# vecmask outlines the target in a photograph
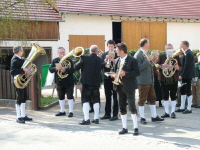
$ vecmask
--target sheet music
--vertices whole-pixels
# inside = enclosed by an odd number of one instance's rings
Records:
[[[167,58],[174,56],[173,55],[174,50],[172,49],[168,49],[167,48],[166,53]]]

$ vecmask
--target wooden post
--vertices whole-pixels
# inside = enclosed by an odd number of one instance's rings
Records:
[[[0,68],[0,99],[4,98],[3,97],[3,81],[2,70]]]
[[[36,74],[32,77],[31,82],[31,90],[30,88],[31,94],[32,106],[32,110],[37,110],[38,108],[37,95],[36,84],[37,86],[36,78]]]

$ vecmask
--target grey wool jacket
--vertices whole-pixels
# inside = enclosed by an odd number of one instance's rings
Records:
[[[138,85],[149,85],[154,84],[153,66],[150,65],[150,64],[146,58],[145,58],[141,49],[140,49],[135,53],[134,58],[138,59],[137,60],[140,71],[140,75],[138,76],[137,77],[137,81]]]

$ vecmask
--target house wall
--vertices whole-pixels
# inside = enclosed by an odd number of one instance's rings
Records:
[[[66,14],[65,22],[60,22],[59,24],[60,40],[56,41],[40,41],[34,42],[40,45],[42,47],[52,47],[52,58],[58,57],[57,56],[57,48],[62,46],[63,47],[65,48],[68,53],[69,47],[69,35],[105,35],[105,40],[108,41],[106,40],[112,39],[112,22],[110,16],[98,16],[98,20],[96,15],[84,15],[70,14]],[[20,42],[14,41],[8,41],[1,43],[2,48],[3,47],[10,47],[21,44]],[[30,43],[33,42],[35,41],[30,41]],[[105,48],[106,46],[106,42],[105,43]],[[54,29],[50,29],[48,30],[52,30]]]
[[[200,47],[200,23],[167,23],[167,43],[171,43],[174,47],[174,49],[178,49],[180,46],[180,42],[184,40],[187,40],[190,44],[190,49],[199,49]]]
[[[85,15],[81,14],[80,15],[74,14],[66,14],[65,20],[67,21],[63,22],[60,22],[59,24],[60,40],[56,41],[29,41],[31,42],[29,43],[34,42],[38,44],[43,47],[52,47],[52,58],[58,57],[57,56],[57,48],[61,46],[65,48],[68,52],[69,48],[69,35],[105,35],[105,50],[106,48],[106,41],[110,39],[112,39],[112,21],[110,16]],[[200,48],[200,44],[199,40],[200,34],[200,23],[167,23],[167,43],[169,43],[173,44],[175,49],[179,48],[180,41],[184,40],[188,40],[189,41],[191,46],[189,47],[192,49],[196,49]],[[12,47],[16,45],[21,45],[19,42],[15,41],[9,41],[1,43],[0,43],[2,47]],[[50,29],[48,30],[52,30],[54,29]]]

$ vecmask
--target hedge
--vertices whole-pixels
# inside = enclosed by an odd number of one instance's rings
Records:
[[[80,76],[80,72],[79,71],[75,71],[74,74],[74,80],[75,84],[80,84],[79,80]],[[137,52],[138,48],[137,50],[128,50],[128,55],[133,56],[135,56],[133,55]],[[79,59],[81,58],[77,57],[76,58],[72,56],[72,57],[69,58],[72,59],[74,63],[74,64],[79,61]],[[197,49],[191,51],[194,53],[195,57],[198,52],[199,54],[199,50]],[[89,54],[89,48],[87,48],[86,50],[85,48],[85,52],[84,55],[87,54]],[[166,52],[164,51],[160,51],[161,54]],[[149,50],[149,52],[150,54],[152,50]],[[102,76],[102,83],[103,81],[103,74]]]

